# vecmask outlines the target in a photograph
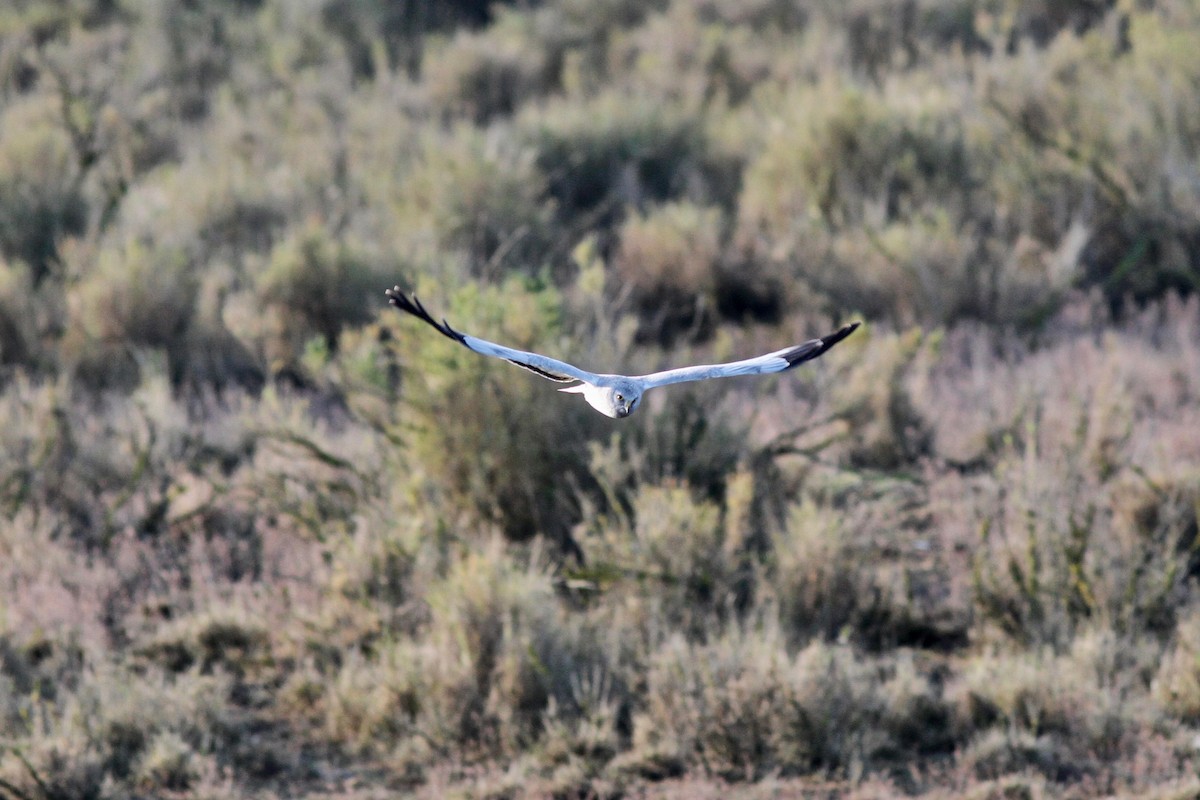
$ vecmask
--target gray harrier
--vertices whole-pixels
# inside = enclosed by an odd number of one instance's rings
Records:
[[[852,323],[827,336],[760,356],[724,364],[692,366],[637,376],[592,373],[558,360],[542,355],[509,348],[454,330],[444,319],[440,324],[430,315],[415,296],[408,296],[397,286],[385,292],[393,306],[422,320],[447,337],[482,355],[500,358],[555,382],[577,384],[559,390],[563,392],[583,394],[586,401],[599,412],[611,418],[623,418],[633,414],[646,390],[674,383],[738,376],[781,372],[820,356],[855,330],[860,323]]]

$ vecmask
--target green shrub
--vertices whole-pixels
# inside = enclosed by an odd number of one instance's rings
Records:
[[[642,320],[639,339],[666,343],[683,333],[699,339],[710,332],[716,315],[722,219],[718,210],[682,203],[666,205],[645,215],[631,214],[621,226],[618,245],[613,261],[613,268],[623,290],[630,293],[633,305]]]
[[[931,344],[936,345],[937,336],[926,337],[916,329],[902,335],[888,335],[872,346],[864,349],[863,354],[850,368],[850,372],[834,386],[835,399],[850,426],[849,459],[854,466],[887,470],[897,470],[914,463],[927,453],[931,445],[930,424],[917,405],[913,382],[922,370],[922,362],[931,355]],[[860,343],[865,342],[864,332],[855,334]]]
[[[699,168],[704,150],[702,129],[696,117],[674,106],[616,92],[606,92],[585,103],[558,101],[518,115],[518,127],[524,139],[536,149],[539,169],[547,177],[549,192],[558,204],[558,211],[568,220],[591,211],[606,212],[623,205],[674,199],[685,195],[691,181],[704,178]]]
[[[615,42],[613,58],[632,65],[622,81],[650,95],[678,102],[689,108],[736,106],[748,100],[755,86],[770,74],[776,39],[768,30],[773,28],[771,4],[781,13],[774,21],[787,26],[783,4],[748,3],[741,9],[719,3],[673,3],[664,13],[652,15],[634,34]],[[721,18],[740,17],[750,24],[730,24]],[[794,7],[795,16],[802,16],[804,12]]]
[[[179,457],[183,414],[172,403],[164,381],[132,397],[108,397],[102,407],[92,395],[71,398],[69,381],[43,385],[19,380],[3,397],[3,409],[13,424],[0,439],[0,452],[4,452],[0,496],[10,516],[28,504],[39,511],[32,518],[40,523],[27,528],[30,538],[41,529],[41,514],[47,514],[51,531],[85,549],[109,547],[118,533],[130,529],[147,535],[161,530],[169,485],[161,480],[166,462]],[[110,416],[107,427],[88,435],[94,415],[101,406]]]
[[[706,647],[688,645],[682,637],[672,637],[655,654],[648,669],[647,709],[634,717],[634,750],[644,760],[679,769],[698,763],[727,779],[752,780],[777,766],[773,737],[779,734],[779,714],[787,703],[786,674],[789,662],[778,642],[760,635],[749,634],[744,637],[729,636]]]
[[[69,136],[54,123],[48,97],[9,104],[0,120],[0,255],[29,264],[34,284],[39,283],[50,273],[61,269],[60,247],[65,238],[82,234],[86,226],[88,209],[81,190],[82,179]]]
[[[394,319],[402,376],[402,401],[407,411],[403,420],[407,445],[422,463],[420,479],[432,496],[445,497],[457,511],[489,525],[498,525],[511,540],[527,540],[542,534],[559,543],[567,553],[575,550],[569,531],[579,516],[575,488],[589,485],[585,447],[562,447],[562,441],[586,442],[603,431],[604,419],[576,398],[556,394],[545,380],[491,359],[484,359],[408,319]],[[448,306],[426,298],[431,309],[441,304],[448,320],[470,320],[472,334],[515,347],[553,353],[570,361],[572,353],[559,347],[559,298],[548,288],[525,289],[520,281],[510,280],[502,287],[483,290],[473,287],[462,288]],[[529,409],[553,407],[553,414],[531,414]],[[447,418],[459,421],[457,425],[445,425]]]
[[[40,354],[37,339],[37,316],[34,300],[31,272],[23,263],[12,264],[0,259],[0,365],[7,367],[19,365],[33,365]]]
[[[713,383],[676,387],[660,395],[664,398],[662,408],[645,407],[602,447],[592,447],[589,469],[608,497],[620,507],[628,508],[632,496],[640,486],[686,486],[700,499],[719,502],[725,497],[728,479],[737,471],[740,459],[747,455],[746,422],[731,415],[713,413],[730,384]]]
[[[941,544],[927,528],[922,488],[907,481],[891,481],[852,470],[831,473],[815,465],[804,474],[798,501],[789,507],[779,522],[768,516],[769,549],[764,553],[759,602],[770,602],[777,610],[780,627],[792,644],[801,645],[813,639],[851,643],[873,654],[887,654],[901,647],[938,652],[957,652],[968,645],[972,622],[970,601],[942,565]]]
[[[324,0],[318,7],[319,17],[328,34],[338,39],[356,75],[360,77],[373,77],[377,70],[397,69],[415,72],[419,69],[421,50],[427,34],[463,27],[469,29],[479,27],[491,21],[494,7],[508,3],[487,3],[480,0],[452,0],[448,2],[414,6],[397,5],[383,0]]]
[[[546,198],[546,180],[535,161],[534,153],[497,134],[484,134],[465,126],[458,126],[450,136],[431,137],[423,141],[416,165],[401,187],[399,224],[414,237],[434,236],[438,247],[465,255],[467,269],[474,277],[495,280],[512,271],[534,276],[544,267],[547,248],[554,242],[551,207]]]
[[[386,285],[386,278],[378,267],[348,246],[336,240],[324,226],[312,224],[280,243],[273,249],[267,269],[259,276],[257,291],[263,303],[276,309],[284,321],[284,330],[293,337],[304,339],[313,334],[322,336],[330,350],[337,350],[338,335],[344,326],[364,322],[373,315],[371,300],[378,296],[380,285]]]
[[[229,76],[233,59],[234,44],[224,23],[225,9],[194,6],[185,2],[170,2],[153,9],[148,16],[154,27],[147,26],[146,34],[162,37],[161,53],[163,77],[171,84],[170,96],[174,113],[185,120],[197,120],[207,115],[213,93]]]
[[[794,507],[784,528],[776,533],[772,549],[775,572],[773,583],[778,600],[781,625],[795,641],[803,642],[814,636],[832,640],[850,630],[853,623],[861,621],[862,606],[872,594],[867,579],[857,566],[863,560],[856,550],[861,546],[840,523],[841,514],[830,509],[820,507],[810,501]]]
[[[496,23],[483,33],[458,31],[445,50],[427,56],[423,71],[433,102],[445,111],[465,116],[478,124],[487,122],[496,117],[511,115],[518,107],[550,90],[555,83],[554,64],[530,31],[531,19],[526,15],[502,13]]]
[[[1005,4],[1011,26],[1010,37],[1015,40],[1019,37],[1028,37],[1041,46],[1048,44],[1065,29],[1080,34],[1100,23],[1112,7],[1111,5],[1090,3],[1085,0],[1067,0],[1060,2],[1023,4],[1010,2]]]
[[[739,591],[739,555],[734,541],[726,543],[721,512],[715,503],[696,499],[687,487],[669,483],[665,486],[643,485],[631,499],[629,519],[618,516],[609,525],[581,542],[588,555],[589,569],[582,572],[604,578],[611,574],[628,577],[639,593],[656,605],[656,613],[670,629],[684,631],[690,636],[700,637],[718,620],[729,614]]]
[[[534,26],[550,61],[561,65],[561,82],[568,93],[584,96],[603,89],[620,72],[610,53],[613,40],[619,38],[624,29],[636,26],[650,15],[668,6],[667,0],[567,0],[560,3],[548,4],[534,14]]]
[[[430,589],[431,626],[429,630],[436,683],[417,700],[427,731],[438,742],[514,754],[541,738],[546,713],[553,707],[557,720],[583,720],[595,712],[579,681],[593,679],[605,666],[587,631],[566,616],[555,599],[551,576],[535,559],[525,567],[504,553],[500,540],[494,540],[485,550],[469,553],[449,571],[443,583]]]
[[[978,154],[987,145],[973,142],[973,119],[960,114],[955,96],[942,89],[916,89],[878,94],[830,81],[777,98],[787,119],[767,133],[763,150],[747,169],[739,205],[737,239],[743,251],[765,261],[791,261],[793,271],[837,308],[853,307],[902,322],[1019,315],[1042,283],[1006,274],[1001,253],[984,247],[990,229],[977,187],[987,162]]]
[[[901,98],[882,97],[841,83],[827,82],[779,99],[788,118],[769,134],[764,151],[749,168],[741,201],[743,221],[770,235],[783,245],[813,226],[833,231],[867,222],[878,224],[908,218],[932,201],[952,196],[963,198],[971,180],[971,163],[961,117],[956,113],[952,97],[943,90],[929,89]]]
[[[809,18],[809,13],[807,9],[787,0],[750,0],[750,2],[735,2],[731,0],[698,0],[692,4],[697,16],[706,23],[733,26],[747,26],[760,33],[774,29],[784,32],[794,32],[802,29]]]
[[[879,678],[870,665],[858,660],[848,647],[813,643],[797,654],[788,676],[789,691],[775,734],[780,761],[793,771],[822,770],[836,774],[857,767],[885,742],[877,721],[881,712]]]
[[[340,743],[350,752],[384,754],[403,748],[406,740],[411,738],[424,745],[419,751],[411,745],[404,751],[404,760],[411,768],[420,769],[433,760],[439,750],[456,742],[454,721],[439,715],[453,691],[467,691],[468,687],[460,682],[463,670],[457,665],[436,662],[436,653],[426,646],[405,641],[383,643],[369,657],[358,651],[347,653],[335,675],[330,677],[308,670],[300,670],[293,674],[281,697],[290,715],[307,718],[315,715],[323,725],[323,734]]]
[[[740,796],[1003,797],[1195,795],[1200,422],[1200,306],[1196,294],[1198,15],[1194,2],[1113,3],[935,0],[802,4],[789,0],[568,0],[520,5],[353,2],[23,0],[0,11],[0,699],[0,796],[49,797],[380,795],[503,797]],[[543,380],[465,349],[386,307],[380,289],[415,274],[422,299],[465,331],[602,369],[639,372],[761,353],[861,316],[870,324],[826,358],[787,375],[670,387],[630,420],[611,422]]]
[[[880,760],[893,759],[898,763],[905,763],[915,757],[951,754],[960,744],[954,724],[954,710],[941,685],[941,666],[933,659],[923,664],[919,654],[903,650],[898,653],[894,670],[881,689],[881,726],[887,735],[887,744],[877,749],[873,755]]]
[[[1026,227],[1035,239],[1052,247],[1074,226],[1086,232],[1069,261],[1077,283],[1101,287],[1114,306],[1130,295],[1143,300],[1176,289],[1195,291],[1198,270],[1188,244],[1200,229],[1195,187],[1178,184],[1187,172],[1175,169],[1176,154],[1193,153],[1200,120],[1191,104],[1179,101],[1200,78],[1200,62],[1184,42],[1197,20],[1195,9],[1179,6],[1163,14],[1137,11],[1112,15],[1117,38],[1098,28],[1082,35],[1060,35],[1042,49],[994,62],[996,80],[984,97],[1000,126],[1017,143],[1011,160],[994,171],[993,190],[1030,217]],[[1080,10],[1064,3],[1068,16]],[[1119,126],[1103,123],[1119,116]]]
[[[102,343],[126,342],[136,346],[159,348],[174,345],[186,330],[195,310],[197,285],[194,270],[185,253],[149,249],[131,240],[122,246],[104,248],[99,252],[94,268],[90,269],[78,289],[77,322],[88,336]]]

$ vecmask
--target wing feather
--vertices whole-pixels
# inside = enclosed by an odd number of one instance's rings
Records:
[[[444,318],[439,324],[426,310],[415,295],[407,295],[397,286],[385,291],[391,305],[423,321],[445,336],[482,355],[500,358],[549,380],[562,383],[577,381],[594,383],[598,376],[567,363],[542,355],[514,349],[462,333],[451,327]]]
[[[722,364],[702,365],[668,370],[637,377],[646,389],[683,382],[748,375],[773,373],[785,371],[818,357],[852,333],[861,324],[856,322],[846,326],[827,336],[810,340],[798,345],[752,358]]]

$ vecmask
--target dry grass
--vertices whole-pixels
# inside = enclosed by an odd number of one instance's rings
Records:
[[[1196,7],[1171,0],[1153,4],[912,2],[803,8],[775,0],[569,0],[540,4],[267,3],[18,3],[0,23],[0,798],[246,797],[1195,797],[1200,755],[1200,307]],[[762,353],[860,316],[868,324],[821,361],[785,376],[672,386],[619,426],[536,379],[477,356],[384,309],[380,290],[398,281],[468,332],[604,369],[641,371]]]
[[[1195,354],[1200,324],[1196,302],[1169,302],[1091,337],[1098,310],[1062,316],[1052,340],[1028,352],[981,329],[962,329],[933,344],[875,333],[859,343],[861,366],[845,362],[839,393],[809,402],[818,427],[788,435],[764,417],[739,438],[714,437],[704,447],[735,454],[693,473],[675,471],[672,445],[633,426],[594,451],[574,488],[589,519],[573,533],[588,562],[577,567],[542,537],[517,545],[459,504],[445,505],[420,456],[436,431],[413,423],[425,403],[402,386],[396,423],[344,414],[336,427],[314,421],[303,399],[242,399],[189,415],[161,376],[97,414],[85,397],[17,381],[5,391],[4,555],[3,716],[11,731],[0,777],[22,792],[96,793],[111,783],[144,791],[243,790],[260,785],[318,788],[344,764],[374,764],[364,786],[455,787],[470,794],[671,792],[645,783],[685,775],[803,792],[822,784],[835,793],[935,792],[950,776],[965,792],[1023,781],[1028,791],[1143,791],[1183,779],[1193,761],[1196,486]],[[876,431],[857,421],[878,402],[901,420]],[[896,445],[896,426],[924,430],[920,449]],[[790,403],[782,383],[756,403]],[[644,423],[667,431],[669,406]],[[750,400],[731,385],[724,408]],[[1008,393],[980,375],[1005,377]],[[299,753],[319,754],[314,773]]]

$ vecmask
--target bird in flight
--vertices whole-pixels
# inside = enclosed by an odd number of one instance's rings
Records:
[[[627,417],[636,410],[644,393],[650,389],[676,383],[737,376],[783,372],[820,356],[859,327],[857,321],[829,335],[756,357],[722,364],[692,366],[637,376],[593,373],[544,355],[513,349],[457,331],[444,320],[437,322],[414,295],[406,295],[398,286],[385,291],[391,305],[423,321],[445,336],[482,355],[500,358],[554,382],[575,384],[558,391],[582,394],[589,405],[604,415],[616,419]]]

